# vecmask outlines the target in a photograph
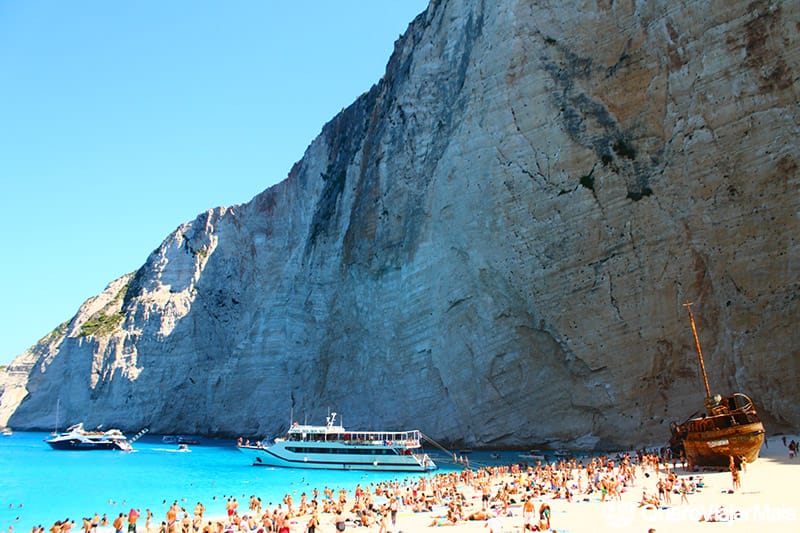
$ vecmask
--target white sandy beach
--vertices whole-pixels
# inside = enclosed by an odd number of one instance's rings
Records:
[[[747,472],[742,474],[741,489],[733,494],[727,492],[732,488],[731,474],[727,471],[691,473],[678,469],[678,478],[702,476],[705,487],[687,496],[689,504],[681,504],[679,494],[672,494],[672,503],[656,510],[637,506],[644,488],[650,495],[656,492],[657,476],[643,477],[640,472],[635,485],[622,493],[622,501],[601,503],[598,497],[589,498],[589,502],[578,501],[584,498],[576,495],[572,504],[562,500],[548,500],[552,510],[551,527],[553,531],[598,533],[627,531],[647,533],[651,527],[657,532],[678,531],[682,533],[723,531],[742,532],[766,531],[777,532],[800,532],[800,496],[797,491],[797,484],[800,479],[800,458],[789,459],[789,454],[780,437],[772,437],[764,448],[758,461],[747,467]],[[400,524],[402,531],[425,531],[430,520],[417,517],[404,516]],[[504,532],[523,532],[521,511],[517,506],[514,517],[500,517]],[[720,509],[721,506],[731,518],[724,522],[701,522],[700,517]],[[453,526],[453,531],[464,532],[487,531],[483,523],[467,523]],[[537,499],[537,507],[542,499]]]
[[[727,491],[733,487],[729,471],[690,473],[677,469],[678,478],[702,476],[705,487],[687,496],[689,504],[681,504],[679,494],[672,494],[672,503],[656,510],[637,506],[644,488],[650,495],[656,492],[657,475],[645,477],[638,468],[636,484],[622,492],[622,501],[601,503],[599,496],[590,497],[588,502],[582,500],[586,497],[576,494],[571,503],[562,499],[536,498],[536,509],[545,500],[551,507],[551,530],[561,532],[588,532],[597,533],[626,531],[647,533],[651,527],[657,532],[678,531],[682,533],[723,531],[740,532],[766,531],[775,532],[800,532],[800,496],[796,488],[800,477],[800,458],[789,459],[789,454],[780,437],[771,437],[755,463],[747,466],[747,472],[742,474],[741,490],[731,494]],[[397,529],[404,532],[416,532],[436,530],[441,527],[429,527],[433,516],[441,513],[413,513],[401,512],[398,517]],[[523,524],[521,504],[510,507],[514,516],[499,516],[503,532],[523,532]],[[465,521],[452,526],[440,526],[455,532],[487,532],[486,523]],[[730,517],[726,522],[700,522],[700,517],[719,510],[722,506]],[[475,509],[480,507],[480,495],[472,491],[467,491]],[[331,526],[323,531],[334,531]]]
[[[652,527],[657,532],[678,531],[682,533],[727,531],[736,532],[768,531],[773,532],[800,532],[800,497],[797,492],[797,483],[800,478],[800,458],[791,458],[781,436],[772,436],[762,450],[760,458],[742,473],[740,489],[732,492],[732,477],[729,471],[687,472],[679,466],[676,471],[679,483],[683,480],[696,483],[702,478],[702,486],[686,496],[689,503],[681,503],[681,496],[676,492],[671,495],[671,503],[662,503],[657,507],[639,505],[643,491],[655,496],[658,479],[665,479],[672,466],[657,473],[651,468],[635,466],[635,480],[621,491],[619,500],[601,502],[601,491],[583,495],[587,484],[586,470],[573,469],[573,478],[565,484],[572,489],[572,502],[555,497],[556,492],[548,490],[534,499],[537,512],[543,502],[551,507],[551,531],[600,533],[625,531],[647,533]],[[432,511],[414,512],[407,506],[400,507],[395,528],[387,518],[387,531],[398,533],[434,531],[442,528],[453,533],[489,532],[487,520],[460,520],[454,525],[430,525],[447,512],[447,506],[442,502],[433,507]],[[523,533],[522,491],[514,492],[514,485],[524,478],[524,472],[508,472],[490,475],[485,472],[492,497],[504,486],[512,489],[507,514],[493,512],[505,533]],[[478,484],[460,481],[453,488],[465,498],[460,513],[465,517],[482,507],[482,494]],[[348,492],[344,516],[349,519],[346,532],[381,532],[378,522],[368,527],[354,525],[356,516],[351,510],[355,500],[353,487]],[[288,523],[291,533],[305,533],[310,514],[290,517]],[[234,525],[225,517],[211,517],[215,530],[257,531]],[[335,532],[333,513],[320,513],[318,531]],[[154,516],[149,533],[157,533],[164,516]],[[246,502],[240,502],[239,516],[251,514]],[[138,533],[145,533],[144,521],[138,521]],[[796,436],[786,436],[787,442],[800,439]],[[716,514],[720,521],[710,522],[712,514]],[[581,490],[577,486],[577,477],[582,476]],[[398,494],[409,488],[404,486],[397,489]],[[424,492],[433,495],[429,484]],[[385,502],[385,497],[379,496],[376,501]],[[208,525],[209,517],[204,517],[203,523]],[[194,512],[191,508],[186,510],[189,516]],[[489,505],[499,505],[492,500]],[[295,511],[299,502],[294,502]]]
[[[590,532],[594,533],[628,531],[647,532],[651,527],[658,531],[679,531],[683,533],[719,531],[747,531],[800,532],[800,496],[797,492],[797,484],[800,479],[800,458],[789,459],[789,449],[783,445],[781,437],[770,437],[762,450],[760,458],[743,473],[740,490],[729,494],[732,484],[730,472],[703,471],[699,472],[684,472],[679,465],[677,472],[679,479],[703,477],[704,487],[687,496],[688,503],[681,504],[679,494],[671,494],[672,503],[655,510],[639,506],[643,488],[650,494],[656,493],[657,476],[651,471],[647,477],[638,467],[636,483],[622,492],[622,501],[600,503],[600,495],[586,496],[575,493],[572,503],[562,499],[553,499],[551,495],[535,499],[537,511],[542,502],[548,502],[551,508],[551,530],[561,532]],[[452,526],[429,526],[434,517],[444,514],[442,508],[432,512],[416,513],[401,510],[398,514],[396,530],[406,532],[432,531],[442,528],[454,532],[487,532],[486,521],[461,521]],[[498,516],[503,532],[523,532],[522,505],[518,503],[510,506],[511,516]],[[480,493],[461,485],[470,507],[465,509],[465,514],[481,507]],[[709,517],[720,509],[724,509],[729,518],[723,522],[700,521],[701,516]],[[322,531],[334,531],[329,514],[321,517]],[[512,478],[510,474],[494,481],[493,493]],[[297,517],[291,531],[305,531],[302,526],[307,522]],[[378,526],[349,528],[348,531],[378,531]],[[797,436],[787,436],[787,442],[792,439],[798,440]]]

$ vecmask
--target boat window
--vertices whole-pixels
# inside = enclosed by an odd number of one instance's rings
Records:
[[[396,455],[395,451],[391,449],[376,448],[372,449],[333,448],[302,447],[296,446],[290,446],[286,448],[289,452],[308,454],[306,453],[319,454],[332,454],[355,455]]]

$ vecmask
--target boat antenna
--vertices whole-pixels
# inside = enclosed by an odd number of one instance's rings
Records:
[[[711,398],[711,393],[703,358],[695,322],[691,308],[694,302],[688,302],[683,305],[687,308],[690,320],[700,367],[704,383],[707,398]]]
[[[56,435],[58,432],[59,421],[60,409],[61,401],[60,403],[60,398],[58,398],[56,408],[55,423],[53,435]]]

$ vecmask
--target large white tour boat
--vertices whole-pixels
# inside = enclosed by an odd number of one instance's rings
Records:
[[[378,471],[427,471],[436,469],[437,465],[421,448],[422,433],[418,430],[404,431],[348,431],[335,422],[336,412],[327,417],[325,426],[303,425],[294,422],[284,438],[276,438],[272,444],[239,442],[238,448],[253,459],[253,465],[313,469],[365,470]]]
[[[112,429],[105,431],[86,431],[81,422],[68,428],[65,432],[59,433],[44,441],[54,449],[59,450],[110,450],[131,451],[133,448],[125,435],[119,429]]]

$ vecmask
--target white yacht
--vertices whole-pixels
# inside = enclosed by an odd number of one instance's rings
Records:
[[[276,438],[272,444],[238,442],[238,448],[253,459],[253,465],[313,469],[365,470],[378,471],[414,471],[421,472],[434,470],[438,467],[423,450],[421,444],[422,434],[419,430],[401,431],[347,431],[343,426],[335,424],[336,412],[327,417],[325,426],[303,425],[294,422],[284,438]]]
[[[131,451],[133,448],[125,435],[119,429],[112,429],[105,431],[86,431],[81,422],[70,427],[64,432],[56,434],[50,438],[45,440],[53,449],[60,450],[110,450]]]

